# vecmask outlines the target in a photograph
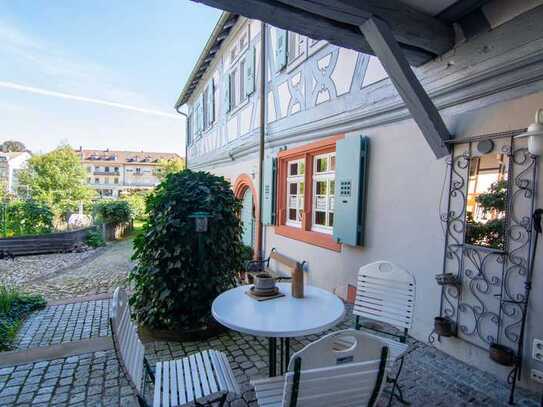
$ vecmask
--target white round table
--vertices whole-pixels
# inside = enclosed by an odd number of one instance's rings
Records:
[[[236,331],[256,336],[269,337],[270,376],[276,376],[276,366],[277,338],[281,338],[281,372],[288,365],[289,355],[289,343],[288,338],[319,333],[336,325],[342,320],[345,314],[345,308],[342,300],[335,295],[325,290],[312,286],[304,285],[304,298],[295,298],[291,296],[291,283],[278,283],[279,290],[286,296],[263,301],[258,301],[245,294],[252,286],[246,285],[237,287],[220,294],[214,301],[212,305],[212,315],[221,324]]]

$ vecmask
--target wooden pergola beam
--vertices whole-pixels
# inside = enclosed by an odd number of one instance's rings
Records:
[[[437,159],[449,154],[449,150],[445,142],[451,138],[450,134],[437,109],[420,83],[409,65],[392,32],[384,21],[377,18],[371,18],[359,27],[382,64],[403,100]]]
[[[422,49],[437,55],[441,55],[453,46],[454,38],[454,32],[451,24],[442,21],[429,15],[416,10],[399,0],[360,0],[356,1],[348,0],[277,0],[283,4],[292,6],[313,14],[342,23],[359,26],[372,17],[377,17],[388,24],[394,36],[399,43]]]
[[[309,10],[308,1],[302,0],[284,1],[274,0],[192,0],[194,1],[242,15],[246,17],[263,21],[277,27],[296,32],[312,38],[325,40],[333,44],[368,54],[374,55],[374,52],[358,28],[366,19],[361,16],[362,11],[358,10],[359,15],[356,19],[351,16],[351,21],[358,21],[357,25],[335,20],[332,16],[328,17],[315,12],[311,12],[301,8],[302,4]],[[410,65],[419,66],[432,59],[442,51],[438,51],[451,46],[452,37],[447,36],[446,41],[442,33],[447,30],[440,25],[436,32],[430,35],[420,22],[410,25],[409,20],[406,14],[403,24],[397,24],[399,16],[390,18],[402,33],[394,33],[405,38],[409,43],[399,44]],[[324,14],[326,0],[314,0],[317,2],[315,10],[319,10]],[[424,32],[429,38],[422,39],[416,32]],[[417,35],[419,37],[421,48],[414,45]],[[299,7],[294,6],[296,2],[300,2]],[[435,52],[431,51],[425,48],[433,48]],[[418,12],[414,14],[420,17]],[[442,40],[432,39],[434,37]],[[383,0],[388,2],[393,0]]]

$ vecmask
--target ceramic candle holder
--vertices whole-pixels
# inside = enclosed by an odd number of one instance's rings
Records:
[[[275,286],[275,281],[273,277],[269,274],[267,273],[260,273],[255,275],[255,288],[262,291],[265,290],[270,290],[274,288]]]

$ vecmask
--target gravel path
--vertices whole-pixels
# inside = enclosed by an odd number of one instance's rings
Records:
[[[53,255],[22,257],[13,261],[2,261],[0,268],[0,282],[6,282],[14,284],[26,292],[41,294],[48,300],[58,300],[76,297],[110,292],[118,285],[125,285],[127,276],[133,265],[130,259],[132,252],[132,238],[122,241],[111,243],[104,248],[83,253],[57,254]]]

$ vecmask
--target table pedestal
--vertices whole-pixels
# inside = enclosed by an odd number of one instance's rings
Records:
[[[269,338],[269,377],[273,377],[277,376],[277,368],[279,363],[280,376],[286,372],[290,358],[290,338],[276,338]],[[279,339],[279,347],[278,349],[277,342],[278,339]],[[279,354],[279,360],[278,357],[278,352]]]

